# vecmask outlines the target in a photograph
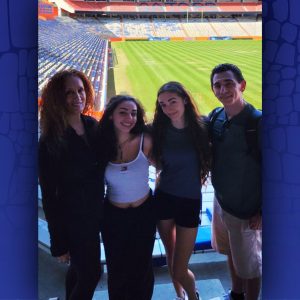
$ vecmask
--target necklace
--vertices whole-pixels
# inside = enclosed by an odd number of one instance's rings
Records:
[[[120,158],[121,164],[124,163],[123,156],[123,148],[125,144],[131,140],[131,137],[128,138],[124,141],[123,142],[118,144],[118,149],[120,153]],[[126,166],[121,166],[120,171],[122,172],[127,171],[128,167]]]

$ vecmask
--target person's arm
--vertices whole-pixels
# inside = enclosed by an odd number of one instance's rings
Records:
[[[65,254],[58,257],[57,258],[58,262],[63,263],[67,263],[67,265],[70,261],[70,256],[69,252]]]
[[[143,151],[146,157],[147,157],[150,164],[155,167],[155,162],[152,155],[152,137],[148,134],[144,134],[144,138]]]
[[[65,213],[64,208],[57,194],[59,171],[58,167],[59,163],[55,157],[49,153],[45,143],[40,141],[39,144],[39,182],[41,187],[43,208],[47,222],[48,222],[48,228],[50,236],[50,246],[51,254],[56,257],[62,256],[67,254],[69,250],[68,247],[68,240],[66,230],[66,224]]]
[[[262,217],[260,212],[258,213],[249,219],[249,225],[250,229],[255,230],[260,230],[262,227]]]
[[[249,223],[249,225],[250,229],[257,230],[263,229],[262,228],[262,218],[261,209],[257,214],[250,218]],[[261,156],[261,117],[258,121],[257,126],[257,151],[259,152],[259,156]]]
[[[152,153],[152,148],[153,144],[152,141],[152,137],[148,134],[144,134],[144,153],[148,159],[149,163],[155,168],[155,186],[158,186],[159,180],[159,176],[161,171],[158,167],[157,164],[154,159]]]

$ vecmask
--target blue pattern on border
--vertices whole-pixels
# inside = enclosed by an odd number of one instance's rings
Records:
[[[0,109],[0,155],[1,159],[0,176],[0,234],[1,238],[0,259],[0,299],[37,299],[37,172],[36,168],[37,132],[37,1],[0,0],[0,27],[1,31],[0,54],[0,88],[1,92]]]
[[[0,55],[1,96],[0,107],[0,154],[1,158],[0,179],[0,234],[1,238],[0,259],[0,299],[37,299],[37,245],[36,206],[37,201],[36,184],[36,159],[37,123],[36,108],[37,86],[37,1],[0,0],[0,24],[1,32]],[[263,57],[264,93],[263,111],[264,115],[264,191],[263,295],[263,300],[282,299],[300,299],[299,275],[300,265],[299,253],[300,245],[300,149],[299,142],[300,120],[300,37],[299,0],[264,0],[263,5],[264,27]]]
[[[264,183],[263,187],[264,195],[263,220],[263,276],[262,299],[266,300],[281,299],[300,299],[299,275],[300,265],[300,151],[300,115],[299,111],[300,103],[299,85],[300,81],[299,55],[300,47],[300,20],[299,16],[300,6],[300,1],[294,0],[264,1],[264,8],[263,31],[264,35],[263,48],[263,84],[264,148]]]

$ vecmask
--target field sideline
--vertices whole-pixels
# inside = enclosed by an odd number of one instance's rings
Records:
[[[153,113],[157,89],[164,83],[171,80],[178,81],[182,83],[189,89],[198,105],[201,113],[206,114],[219,104],[211,92],[209,78],[211,69],[216,65],[223,62],[230,62],[238,65],[241,69],[247,82],[246,92],[244,94],[246,100],[259,108],[263,107],[261,102],[262,96],[261,82],[262,80],[262,42],[251,40],[231,40],[227,41],[187,41],[181,42],[159,41],[150,42],[146,41],[114,42],[112,45],[117,58],[114,70],[113,69],[116,93],[125,93],[133,95],[140,99],[149,117]]]

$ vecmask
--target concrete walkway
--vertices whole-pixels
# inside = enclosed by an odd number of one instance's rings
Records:
[[[190,261],[190,268],[195,274],[199,291],[203,300],[208,300],[215,297],[221,297],[223,292],[229,288],[230,288],[230,283],[225,256],[216,253],[212,251],[207,251],[209,252],[193,254]],[[64,278],[67,267],[66,265],[60,264],[45,251],[39,247],[39,300],[47,300],[51,297],[58,297],[62,300],[64,299]],[[166,266],[154,268],[155,276],[155,287],[152,300],[171,300],[175,298],[175,292],[170,281],[168,271]],[[106,268],[104,268],[104,273],[97,287],[93,300],[107,300],[107,277]]]

